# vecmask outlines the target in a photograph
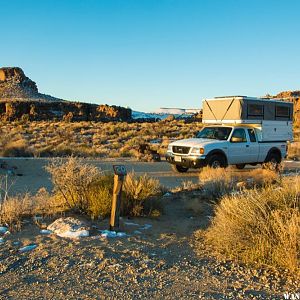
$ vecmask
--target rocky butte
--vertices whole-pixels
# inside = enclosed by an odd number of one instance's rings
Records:
[[[25,119],[36,121],[44,120],[85,121],[130,121],[132,118],[131,109],[116,106],[102,105],[68,101],[43,94],[38,92],[37,84],[25,75],[22,69],[17,67],[4,67],[0,69],[0,119],[4,121],[11,121]]]

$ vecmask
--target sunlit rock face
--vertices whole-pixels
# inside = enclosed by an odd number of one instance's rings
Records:
[[[21,68],[15,67],[4,67],[0,69],[0,119],[6,121],[11,121],[23,119],[30,120],[85,121],[127,121],[131,120],[131,109],[116,106],[102,105],[67,101],[47,95],[39,93],[36,83],[26,76]]]

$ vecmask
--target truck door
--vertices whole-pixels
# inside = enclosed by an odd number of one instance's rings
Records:
[[[257,140],[256,133],[255,134],[255,129],[251,128],[250,128],[246,130],[248,131],[247,132],[250,143],[248,143],[249,145],[248,149],[250,150],[249,153],[249,157],[250,161],[248,162],[253,163],[258,162],[259,154],[259,148],[260,150],[259,144]]]
[[[244,128],[235,128],[230,139],[229,147],[228,152],[228,156],[229,164],[236,164],[249,163],[253,162],[253,158],[251,152],[252,150],[249,138],[247,140],[247,137],[246,132]]]

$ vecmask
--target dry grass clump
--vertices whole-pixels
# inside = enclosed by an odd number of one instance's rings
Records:
[[[235,190],[239,190],[242,188],[247,188],[260,187],[267,186],[278,181],[280,176],[275,172],[271,170],[265,169],[254,169],[247,172],[236,172],[230,168],[219,168],[215,169],[208,167],[204,167],[201,171],[199,175],[200,184],[202,184],[206,196],[213,199],[218,198]]]
[[[294,142],[289,145],[288,150],[288,157],[289,159],[298,160],[300,159],[300,142],[298,141],[299,142]]]
[[[31,150],[30,150],[27,142],[25,139],[21,138],[22,139],[13,140],[9,141],[2,146],[2,150],[0,151],[0,155],[6,157],[28,157],[33,156],[33,154]]]
[[[292,179],[285,179],[282,185],[276,188],[273,186],[268,186],[261,189],[244,190],[243,192],[235,195],[225,195],[215,209],[215,216],[209,229],[206,235],[207,242],[212,245],[218,252],[231,259],[239,259],[246,263],[255,263],[288,269],[292,272],[299,272],[300,260],[300,178],[296,177]]]
[[[84,163],[82,159],[71,157],[65,161],[58,159],[53,159],[46,168],[51,175],[53,184],[54,185],[53,196],[59,204],[62,204],[69,209],[86,214],[93,218],[104,217],[110,213],[112,189],[113,187],[113,179],[111,175],[101,173],[97,167]]]
[[[208,167],[204,167],[201,171],[199,175],[199,179],[203,186],[204,191],[207,196],[213,198],[218,198],[227,193],[228,193],[233,190],[234,186],[234,179],[231,170],[222,168],[216,168],[216,169]]]
[[[157,215],[161,213],[163,209],[161,201],[157,196],[161,195],[162,191],[159,180],[152,178],[147,175],[137,176],[132,172],[126,176],[124,187],[124,191],[126,196],[122,204],[122,210],[123,214],[128,215],[134,216],[151,215]]]
[[[26,195],[22,197],[21,196],[17,197],[8,197],[2,200],[0,204],[0,224],[4,224],[8,226],[13,230],[14,229],[19,230],[21,227],[21,222],[23,217],[31,214],[33,207],[32,208],[32,203],[29,196],[27,195]]]

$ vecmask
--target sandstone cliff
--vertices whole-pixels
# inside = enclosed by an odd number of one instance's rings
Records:
[[[78,121],[127,121],[131,120],[131,110],[123,107],[83,103],[67,101],[47,95],[39,93],[36,83],[27,77],[21,68],[14,67],[12,68],[0,68],[0,119],[10,121],[22,119],[35,120],[55,120]]]

